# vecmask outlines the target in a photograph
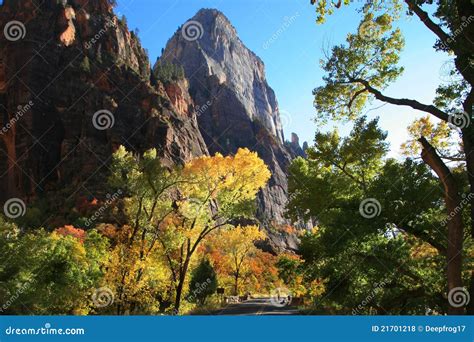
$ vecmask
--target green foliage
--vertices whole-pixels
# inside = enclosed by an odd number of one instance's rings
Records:
[[[0,258],[0,302],[5,304],[0,308],[4,314],[87,314],[91,309],[91,295],[93,290],[100,285],[107,253],[108,242],[95,231],[89,231],[83,242],[71,236],[64,236],[39,230],[34,233],[22,234],[15,225],[6,222],[0,217],[0,247],[2,251]]]
[[[167,62],[158,61],[154,68],[154,74],[156,79],[166,84],[184,79],[185,75],[183,66]]]
[[[290,216],[295,219],[299,217],[309,218],[315,216],[320,219],[330,211],[339,212],[341,208],[337,202],[359,197],[368,191],[369,182],[381,171],[382,158],[387,152],[388,146],[385,141],[386,135],[377,125],[378,119],[367,122],[366,117],[357,120],[350,135],[341,140],[337,131],[326,133],[317,133],[315,139],[315,145],[307,150],[308,159],[297,158],[290,167],[289,187],[291,194],[288,206]]]
[[[195,303],[199,303],[200,305],[204,305],[207,298],[215,293],[218,285],[217,280],[217,276],[215,271],[212,265],[208,259],[203,259],[195,269],[193,270],[189,286],[189,293],[187,298],[189,302]]]
[[[403,68],[398,66],[400,52],[405,44],[399,29],[392,29],[392,21],[389,15],[383,14],[377,17],[372,14],[367,14],[359,26],[359,33],[347,35],[346,44],[333,47],[330,55],[326,61],[320,61],[327,74],[324,78],[326,85],[316,88],[313,92],[315,96],[314,105],[321,119],[325,120],[329,118],[338,119],[353,119],[361,113],[371,96],[366,81],[373,88],[384,89],[403,72]]]
[[[302,237],[299,251],[303,260],[304,277],[311,279],[323,279],[327,291],[319,305],[329,305],[341,308],[352,308],[356,314],[370,313],[413,314],[423,314],[428,307],[438,312],[445,312],[447,303],[443,299],[446,244],[446,217],[443,199],[443,191],[437,180],[426,166],[409,159],[403,162],[390,159],[383,161],[386,151],[385,134],[377,128],[377,121],[367,122],[360,118],[349,136],[340,142],[336,132],[316,135],[316,145],[309,150],[307,161],[301,158],[292,162],[289,182],[290,200],[288,209],[290,215],[316,218],[319,224],[312,232],[308,232]],[[361,205],[366,199],[374,199],[380,205],[372,217],[362,216]]]
[[[90,73],[91,70],[89,58],[86,56],[85,56],[82,61],[80,65],[81,72],[82,71],[86,73]]]
[[[469,112],[472,105],[467,100],[472,87],[474,69],[473,65],[472,32],[469,28],[474,18],[468,1],[395,0],[367,0],[362,2],[361,11],[363,15],[357,34],[349,34],[345,45],[334,47],[323,65],[327,74],[324,78],[325,85],[315,89],[315,106],[324,119],[328,116],[335,118],[353,118],[360,113],[369,98],[376,97],[380,100],[398,105],[413,106],[415,101],[400,100],[395,102],[379,93],[400,75],[403,69],[397,66],[403,43],[401,32],[395,25],[402,27],[403,23],[395,23],[406,13],[410,16],[414,16],[438,39],[434,47],[438,51],[447,52],[454,57],[444,65],[447,83],[438,87],[434,103],[438,108],[414,105],[418,109],[432,114],[447,121],[447,115],[465,110]],[[323,0],[315,0],[318,22],[322,23],[335,10],[334,2]],[[347,5],[355,1],[345,0],[343,4]],[[439,110],[444,111],[441,115]]]

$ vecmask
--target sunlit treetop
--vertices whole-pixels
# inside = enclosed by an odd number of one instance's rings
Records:
[[[192,198],[202,203],[207,203],[210,201],[216,201],[219,205],[222,212],[230,215],[234,212],[241,212],[242,206],[247,206],[249,202],[253,202],[258,191],[264,186],[271,176],[269,169],[256,153],[244,148],[240,148],[234,156],[223,156],[218,153],[214,156],[205,156],[194,159],[185,165],[183,172],[183,178],[187,180],[180,187],[180,191],[185,198]]]
[[[327,85],[319,87],[314,90],[315,99],[314,104],[317,110],[321,115],[320,119],[325,120],[329,118],[340,119],[353,119],[360,114],[370,97],[372,89],[384,89],[403,72],[403,68],[398,65],[400,52],[405,44],[399,29],[392,30],[392,18],[386,14],[375,16],[369,12],[359,26],[358,32],[354,34],[347,34],[346,44],[333,47],[326,60],[321,61],[322,66],[326,73],[324,80]]]

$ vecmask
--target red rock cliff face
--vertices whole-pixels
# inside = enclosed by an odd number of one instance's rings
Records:
[[[14,22],[19,36],[0,34],[0,169],[0,200],[15,196],[27,200],[49,191],[61,189],[67,196],[91,195],[100,190],[106,177],[112,152],[120,144],[139,153],[156,146],[167,163],[181,163],[195,156],[206,154],[207,150],[197,126],[193,105],[184,84],[165,89],[162,84],[150,85],[150,65],[146,54],[137,38],[113,13],[108,0],[46,0],[41,2],[29,0],[16,1],[8,0],[0,8],[0,28]],[[102,123],[108,129],[98,129]],[[107,114],[94,117],[97,112]],[[97,123],[97,117],[105,120]]]

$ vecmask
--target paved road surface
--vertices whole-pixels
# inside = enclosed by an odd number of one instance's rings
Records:
[[[259,298],[257,299],[252,299],[244,301],[240,303],[233,304],[229,304],[225,307],[221,309],[213,311],[209,314],[214,315],[295,315],[299,313],[296,307],[290,305],[281,307],[276,306],[271,303],[270,298]]]

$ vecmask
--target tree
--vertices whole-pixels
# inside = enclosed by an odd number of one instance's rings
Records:
[[[112,171],[109,180],[110,186],[122,190],[125,195],[124,203],[128,226],[124,226],[117,236],[108,276],[110,283],[115,284],[116,291],[116,310],[119,315],[136,310],[141,304],[148,305],[152,303],[142,303],[141,298],[151,298],[146,293],[150,281],[154,281],[153,277],[148,273],[151,260],[156,257],[160,230],[164,222],[176,210],[172,205],[172,193],[178,183],[183,181],[180,173],[173,170],[169,170],[162,166],[155,150],[149,150],[141,157],[133,155],[122,146],[113,154]]]
[[[430,116],[426,116],[414,121],[408,128],[409,140],[401,145],[401,149],[404,155],[411,158],[420,158],[422,147],[419,141],[420,137],[424,137],[437,151],[442,159],[448,162],[462,162],[465,158],[462,149],[462,145],[458,138],[456,139],[454,132],[445,121],[441,121],[436,124],[431,120]]]
[[[130,221],[130,232],[125,235],[125,249],[129,252],[120,254],[133,253],[140,263],[146,263],[148,257],[155,251],[161,253],[170,272],[175,289],[174,311],[179,312],[186,277],[196,250],[208,235],[219,228],[230,227],[236,219],[251,218],[255,210],[254,202],[257,193],[270,177],[270,173],[264,163],[256,154],[246,149],[239,149],[235,155],[225,157],[219,154],[197,158],[185,164],[183,168],[170,171],[162,167],[155,150],[147,151],[142,158],[137,158],[122,147],[115,153],[112,168],[111,184],[126,189],[125,207]],[[126,270],[118,286],[119,300],[123,300],[125,281],[131,270]],[[132,271],[136,280],[140,281],[146,269],[143,264]],[[118,312],[123,313],[123,307],[119,306]]]
[[[182,197],[177,203],[179,209],[172,222],[167,228],[172,235],[180,238],[180,243],[172,250],[178,263],[177,267],[172,267],[178,284],[175,305],[175,310],[179,310],[182,291],[191,259],[198,247],[208,235],[219,228],[232,227],[235,220],[253,217],[255,210],[255,200],[257,192],[265,185],[270,176],[269,170],[257,154],[246,149],[239,149],[235,155],[225,157],[219,154],[212,157],[199,157],[186,164],[183,170],[183,176],[186,181],[179,185],[178,190]]]
[[[472,14],[472,3],[468,0],[445,1],[413,0],[401,0],[392,2],[387,7],[384,1],[367,0],[363,7],[364,18],[359,26],[358,34],[348,34],[347,44],[334,47],[331,54],[324,64],[327,75],[325,79],[326,85],[315,89],[315,105],[319,113],[336,118],[347,117],[354,117],[360,114],[368,100],[375,99],[395,105],[406,106],[430,114],[439,119],[457,126],[461,133],[468,177],[471,187],[470,192],[474,194],[474,125],[470,124],[473,117],[474,93],[474,67],[472,63],[474,48],[474,28],[469,24],[474,18]],[[401,75],[403,68],[398,66],[400,52],[403,47],[403,40],[399,29],[392,29],[394,21],[399,16],[405,5],[409,15],[415,15],[425,27],[431,31],[438,40],[435,46],[436,51],[450,52],[454,57],[454,66],[451,76],[459,75],[461,79],[455,80],[448,85],[438,87],[437,97],[433,104],[425,104],[413,99],[395,98],[383,93],[384,89]],[[334,6],[331,2],[317,1],[318,22],[323,22],[327,14],[332,14]],[[471,236],[474,236],[474,202],[471,198]],[[462,236],[461,226],[451,227],[458,230],[455,236]],[[471,295],[474,290],[474,272],[471,281]],[[446,189],[447,193],[453,193],[454,189]],[[463,284],[456,283],[451,285],[456,287]],[[352,1],[345,0],[343,4],[348,4]],[[423,8],[428,8],[432,16]],[[472,303],[469,311],[474,310]]]
[[[444,268],[457,262],[447,258],[448,242],[446,238],[446,224],[443,202],[443,192],[426,165],[408,159],[402,163],[390,159],[383,161],[386,152],[385,133],[378,128],[376,121],[368,122],[363,118],[357,120],[351,133],[341,142],[336,132],[317,133],[314,147],[307,150],[308,159],[297,158],[291,165],[289,183],[290,198],[288,209],[291,217],[317,218],[318,227],[302,236],[299,251],[304,261],[305,278],[309,280],[323,279],[326,289],[324,300],[335,302],[336,306],[358,308],[368,294],[372,294],[372,305],[357,309],[360,314],[373,308],[381,314],[385,308],[398,308],[398,313],[424,313],[425,306],[435,308],[439,312],[445,312],[447,304],[443,296]],[[383,284],[374,288],[373,284]]]
[[[159,60],[154,67],[153,74],[156,79],[166,84],[169,83],[181,80],[185,77],[184,69],[183,66],[167,62],[163,62]]]
[[[21,233],[17,226],[7,222],[0,216],[0,246],[2,253],[0,260],[0,292],[1,312],[7,314],[89,314],[94,308],[91,298],[93,291],[100,286],[103,275],[103,267],[106,262],[108,244],[106,239],[92,229],[86,233],[77,229],[71,230],[72,234],[68,234],[66,230],[50,233],[43,230],[39,230],[33,233]],[[74,236],[78,232],[82,238]]]
[[[202,259],[198,266],[193,270],[192,276],[190,282],[189,288],[188,301],[192,302],[196,302],[200,304],[200,305],[204,305],[207,298],[216,292],[218,283],[217,282],[217,276],[212,265],[208,259]]]
[[[276,266],[278,270],[278,274],[279,278],[283,281],[283,286],[287,288],[292,293],[293,297],[297,297],[304,296],[307,292],[308,288],[305,279],[304,280],[305,272],[304,262],[299,255],[283,254],[278,257],[278,261],[276,262]]]
[[[233,291],[235,296],[239,296],[239,282],[244,274],[244,270],[248,270],[250,267],[250,259],[257,254],[257,248],[254,244],[258,241],[265,239],[266,234],[256,226],[247,226],[243,227],[239,226],[238,227],[224,230],[215,235],[209,244],[211,249],[215,249],[219,254],[221,269],[226,273],[233,277]]]

